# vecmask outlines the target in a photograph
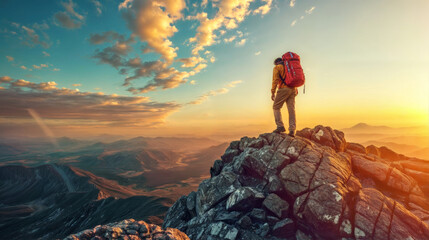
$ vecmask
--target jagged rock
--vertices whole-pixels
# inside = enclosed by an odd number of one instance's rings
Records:
[[[196,200],[196,206],[197,214],[201,215],[208,210],[213,206],[226,198],[240,186],[240,184],[237,179],[236,175],[230,172],[222,172],[221,174],[210,179],[204,180],[200,185],[197,193]]]
[[[149,224],[143,221],[136,221],[133,219],[128,219],[119,222],[111,223],[104,225],[98,225],[92,229],[88,229],[78,233],[67,236],[64,240],[75,240],[98,239],[115,239],[119,238],[124,239],[138,240],[142,239],[163,240],[189,240],[188,236],[182,232],[176,229],[170,228],[163,230],[158,226],[153,224]]]
[[[307,128],[300,131],[297,131],[296,135],[304,137],[322,145],[330,147],[335,150],[338,151],[344,151],[346,143],[344,136],[345,135],[341,131],[335,130],[329,127],[326,127],[319,125],[313,129],[309,129]]]
[[[274,216],[267,216],[266,219],[268,223],[270,226],[275,225],[278,221],[279,223],[280,219]]]
[[[220,160],[216,160],[214,163],[213,167],[210,168],[210,173],[211,177],[213,177],[219,175],[224,165],[224,164],[225,163]]]
[[[294,236],[295,234],[296,229],[295,224],[293,220],[289,218],[287,218],[280,221],[274,225],[272,231],[272,235],[281,238],[285,238]]]
[[[295,235],[296,240],[309,240],[314,239],[309,235],[308,235],[303,232],[299,230],[298,229]]]
[[[370,145],[366,147],[366,151],[368,154],[372,154],[376,156],[380,157],[380,153],[379,149],[375,146],[374,145]]]
[[[238,220],[237,224],[242,228],[245,229],[249,229],[252,225],[252,221],[249,216],[246,215],[244,216]]]
[[[217,222],[210,224],[205,232],[206,233],[201,235],[205,237],[200,238],[205,240],[209,236],[217,237],[218,239],[235,240],[237,237],[238,233],[238,229],[230,225],[226,224],[222,222]]]
[[[256,208],[252,209],[252,210],[249,215],[254,221],[258,221],[263,222],[266,220],[266,214],[264,210],[259,208]]]
[[[366,154],[366,148],[360,144],[356,143],[347,143],[346,145],[346,149],[349,150],[354,151],[360,153]]]
[[[380,182],[382,182],[386,181],[387,174],[389,170],[389,166],[381,162],[371,161],[363,157],[359,156],[353,156],[352,159],[353,169],[354,167],[357,171],[367,175]]]
[[[190,219],[190,215],[188,210],[187,209],[187,198],[186,196],[182,196],[178,201],[177,199],[176,204],[175,204],[168,210],[167,215],[170,211],[176,213],[169,218],[164,220],[163,226],[165,227],[176,226],[176,227],[181,225],[188,221]]]
[[[268,133],[262,134],[257,138],[243,138],[239,141],[231,143],[222,159],[223,165],[218,176],[202,181],[196,194],[196,215],[192,216],[192,208],[184,207],[180,200],[174,204],[165,219],[169,227],[175,227],[186,232],[191,239],[225,239],[225,237],[247,240],[272,239],[386,239],[429,239],[429,202],[426,194],[429,193],[429,185],[425,176],[429,176],[429,163],[415,161],[400,155],[396,158],[387,151],[371,146],[365,148],[359,144],[347,143],[342,132],[321,125],[311,129],[303,129],[293,138],[285,134]],[[188,212],[189,216],[185,216],[180,211]],[[186,200],[192,199],[192,192]]]
[[[269,224],[267,223],[263,223],[265,224],[260,225],[255,231],[256,234],[262,237],[268,236],[267,235],[270,230]]]
[[[265,199],[262,204],[267,210],[279,218],[287,217],[286,216],[289,209],[289,203],[288,205],[287,201],[283,200],[277,195],[273,193],[271,194],[269,194]]]
[[[220,213],[216,215],[215,220],[218,221],[222,221],[230,224],[234,224],[242,213],[241,212],[233,211],[231,212],[220,212]]]
[[[399,154],[396,153],[390,149],[386,147],[383,146],[379,148],[380,156],[381,157],[384,159],[387,159],[392,161],[396,161],[400,159],[400,158]]]
[[[232,161],[235,156],[239,155],[240,151],[238,148],[238,146],[234,149],[232,148],[233,144],[232,142],[230,146],[231,147],[229,147],[221,157],[221,158],[224,163],[228,163]]]
[[[196,214],[196,192],[192,191],[188,196],[186,200],[186,206],[188,211],[191,215],[193,218]]]
[[[267,188],[269,193],[278,193],[282,192],[283,188],[283,185],[280,179],[277,175],[269,175],[268,178],[269,183],[268,184]]]

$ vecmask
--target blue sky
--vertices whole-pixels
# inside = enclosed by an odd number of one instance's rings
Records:
[[[125,134],[142,133],[158,134],[193,133],[209,128],[212,134],[219,132],[228,133],[235,130],[241,134],[251,131],[258,133],[269,130],[273,127],[269,94],[273,59],[290,50],[300,54],[307,79],[306,94],[300,94],[297,101],[298,117],[298,128],[318,124],[345,127],[358,122],[399,126],[408,125],[429,125],[429,88],[427,67],[429,63],[429,35],[427,28],[429,2],[418,0],[411,4],[401,0],[357,1],[328,0],[324,1],[307,0],[173,1],[165,0],[147,1],[139,0],[129,1],[66,0],[62,1],[3,1],[0,5],[0,76],[4,76],[0,86],[12,99],[0,99],[11,104],[13,97],[27,100],[27,108],[36,109],[54,131],[64,132],[65,125],[72,125],[80,129],[103,132],[103,126]],[[24,110],[10,111],[20,105],[1,110],[1,122],[9,126],[18,119],[24,124],[31,124],[32,119]],[[67,107],[46,106],[34,98],[36,93],[45,97],[44,102],[58,100],[60,94]],[[97,112],[97,116],[86,113],[88,106]],[[69,93],[57,92],[62,88],[69,89]],[[130,110],[125,115],[119,106]],[[72,113],[66,109],[83,109]],[[121,101],[116,101],[117,96],[123,97]],[[93,102],[86,102],[89,95]]]

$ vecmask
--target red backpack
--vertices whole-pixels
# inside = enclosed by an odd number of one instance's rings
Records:
[[[300,57],[298,54],[291,52],[286,52],[282,57],[283,63],[284,61],[285,70],[286,76],[285,74],[285,79],[282,79],[283,83],[287,85],[289,87],[299,87],[305,84],[305,78],[303,70],[300,63]]]

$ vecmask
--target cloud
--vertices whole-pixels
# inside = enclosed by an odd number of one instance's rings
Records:
[[[61,4],[65,9],[65,10],[73,16],[80,20],[84,20],[84,17],[80,14],[75,11],[75,8],[76,6],[72,0],[69,0],[68,4],[67,2],[61,2]]]
[[[14,61],[14,58],[10,56],[6,56],[7,60],[10,62]]]
[[[113,42],[111,41],[117,40],[124,41],[125,39],[125,37],[124,36],[113,31],[106,31],[108,32],[104,32],[101,34],[90,34],[89,42],[92,44],[96,45],[101,44],[108,42]]]
[[[132,37],[126,40],[117,41],[111,46],[105,48],[101,50],[98,49],[91,58],[98,59],[99,63],[106,64],[110,65],[116,68],[123,66],[127,66],[125,58],[128,53],[132,51],[131,43],[134,43],[134,39]],[[96,44],[100,44],[107,41],[111,41],[108,39],[116,35],[108,33],[110,34],[98,35],[92,35],[90,38],[90,42],[94,42]],[[118,35],[114,39],[124,39],[123,36]],[[110,37],[106,37],[109,35]]]
[[[232,36],[230,38],[226,38],[225,37],[224,42],[230,43],[228,42],[231,42],[236,39],[236,36]]]
[[[253,14],[259,14],[264,15],[266,14],[271,10],[272,0],[262,0],[266,3],[253,11]]]
[[[0,77],[0,83],[7,83],[13,80],[12,79],[12,78],[8,76],[4,76]]]
[[[196,83],[196,81],[195,80],[191,80],[189,83],[192,85],[195,85]]]
[[[134,1],[132,0],[124,0],[118,7],[119,10],[125,8],[129,8],[131,3]]]
[[[23,66],[20,66],[21,69],[26,70],[27,70],[27,67],[26,67],[22,65]]]
[[[203,69],[207,67],[207,64],[203,63],[201,63],[192,70],[196,73],[197,73],[201,71]]]
[[[61,2],[61,4],[64,8],[66,11],[62,12],[58,12],[54,14],[54,18],[56,19],[58,25],[64,28],[71,29],[76,29],[81,27],[85,21],[85,17],[77,12],[75,9],[76,5],[72,0],[69,0],[69,2]]]
[[[209,97],[215,96],[229,92],[229,89],[233,88],[238,84],[243,82],[240,80],[237,81],[233,81],[225,85],[225,87],[216,90],[212,90],[200,96],[195,100],[188,102],[187,105],[196,105],[201,104],[207,100],[209,99]]]
[[[197,34],[188,40],[192,43],[196,42],[192,52],[196,56],[199,51],[203,51],[205,47],[210,46],[217,43],[216,38],[217,38],[216,31],[221,35],[225,34],[225,30],[220,28],[235,29],[244,20],[246,16],[253,12],[253,14],[261,14],[263,15],[269,12],[272,4],[272,0],[263,0],[265,4],[254,10],[249,9],[250,4],[254,0],[222,0],[213,2],[213,8],[218,9],[217,13],[211,19],[206,12],[201,12],[194,16],[189,16],[185,19],[192,20],[198,20],[200,24],[197,29]]]
[[[91,1],[94,5],[96,9],[97,15],[98,16],[100,16],[102,13],[102,5],[100,1],[96,0],[91,0]]]
[[[60,26],[69,29],[76,29],[81,27],[82,26],[82,22],[80,22],[71,18],[67,13],[63,12],[57,12],[54,16],[54,18],[58,21]]]
[[[128,26],[142,41],[147,42],[149,48],[158,53],[168,62],[172,62],[177,55],[176,50],[178,49],[171,46],[174,44],[168,39],[171,37],[178,31],[174,24],[175,21],[182,17],[182,10],[186,7],[185,0],[169,1],[150,1],[136,0],[134,1],[124,1],[119,6],[120,9],[124,9],[123,16],[126,21]]]
[[[200,57],[192,56],[194,57],[185,58],[181,58],[176,60],[183,63],[181,66],[181,67],[186,68],[193,67],[200,63],[205,62],[207,61],[201,57]]]
[[[35,29],[40,30],[46,30],[50,28],[48,24],[45,22],[41,23],[34,23],[32,27]]]
[[[24,38],[24,44],[28,45],[28,46],[32,47],[36,45],[40,45],[45,48],[49,48],[50,47],[50,43],[48,43],[49,37],[45,34],[43,34],[45,39],[46,40],[41,40],[40,36],[38,34],[37,35],[35,30],[25,26],[23,26],[21,27],[25,34],[26,34]]]
[[[49,82],[35,83],[23,80],[13,80],[6,76],[0,78],[1,79],[9,79],[8,83],[9,87],[2,90],[2,94],[0,94],[0,100],[3,104],[0,105],[0,117],[26,119],[31,119],[26,109],[30,107],[46,120],[60,120],[68,125],[73,124],[83,124],[101,126],[152,126],[163,122],[166,116],[180,108],[181,106],[173,102],[160,103],[152,101],[147,97],[134,97],[114,95],[107,95],[103,93],[81,92],[80,91],[66,88],[58,88],[56,82]]]
[[[49,67],[48,64],[41,64],[39,65],[32,65],[34,69],[40,70],[40,69],[44,68],[48,68]]]
[[[235,44],[238,46],[244,46],[246,42],[246,39],[241,39],[240,41]]]
[[[72,86],[76,87],[81,86],[83,85],[81,84],[72,84]]]
[[[213,55],[210,59],[210,62],[213,63],[217,60],[216,59]]]
[[[315,9],[315,6],[314,6],[309,9],[305,11],[308,15],[312,14]]]
[[[261,54],[261,51],[256,51],[258,52],[255,52],[256,57],[257,56]]]
[[[53,68],[52,71],[60,71],[60,69],[58,68]]]
[[[296,0],[290,0],[290,4],[289,5],[290,7],[294,7],[296,2]]]
[[[136,75],[139,77],[144,75],[155,74],[155,77],[144,86],[140,88],[136,88],[132,87],[126,89],[134,94],[142,93],[146,93],[152,91],[154,91],[159,88],[164,89],[175,88],[181,84],[186,82],[186,78],[190,76],[190,73],[186,72],[179,71],[172,67],[166,69],[164,65],[161,65],[165,63],[160,64],[155,64],[153,68],[147,68],[149,69],[143,68],[137,69]],[[123,85],[125,86],[129,85],[129,81],[137,77],[137,76],[132,76],[134,77],[127,78]],[[156,69],[160,67],[162,69]],[[157,63],[161,61],[156,62]]]
[[[49,57],[51,55],[45,51],[42,52],[42,53],[45,57]]]
[[[292,21],[291,25],[292,27],[296,25],[297,21],[298,20],[293,20],[295,21]]]
[[[145,79],[146,83],[143,87],[129,87],[127,90],[134,94],[144,93],[161,89],[174,88],[187,81],[187,77],[196,73],[195,69],[190,72],[176,70],[175,68],[170,66],[170,62],[161,59],[157,60],[149,61],[144,62],[140,57],[128,58],[128,54],[132,49],[131,45],[135,43],[133,35],[128,39],[126,41],[124,36],[111,31],[100,34],[91,34],[89,41],[93,44],[102,44],[108,42],[117,41],[112,45],[104,48],[96,50],[92,57],[102,64],[108,64],[118,69],[119,73],[125,75],[132,75],[126,77],[122,86],[130,86],[133,81],[141,78]],[[182,67],[186,68],[190,67],[194,67],[198,64],[207,61],[200,57],[190,57],[186,58],[177,59],[176,62],[183,62]]]
[[[242,80],[236,80],[238,81],[233,81],[225,85],[226,87],[231,88],[235,87],[236,85],[243,82]]]

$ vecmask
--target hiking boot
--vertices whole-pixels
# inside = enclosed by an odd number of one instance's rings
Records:
[[[295,132],[294,131],[290,131],[288,135],[291,137],[295,137]]]
[[[273,133],[281,133],[286,131],[287,130],[283,127],[276,127],[278,128],[274,130]]]

